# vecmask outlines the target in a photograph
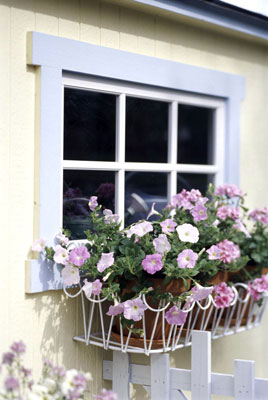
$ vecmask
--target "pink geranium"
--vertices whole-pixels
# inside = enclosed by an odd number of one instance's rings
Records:
[[[179,268],[194,268],[195,265],[198,258],[198,254],[194,252],[190,249],[186,249],[179,253],[179,254],[177,258],[177,263]]]
[[[233,184],[225,184],[216,188],[215,193],[218,196],[225,196],[229,198],[238,197],[242,197],[243,195],[242,191],[235,185]]]
[[[139,298],[132,300],[128,300],[123,303],[124,305],[124,317],[127,319],[137,321],[141,320],[145,310],[147,309],[147,307],[142,301],[140,298]]]
[[[177,225],[178,224],[171,219],[167,219],[160,223],[160,224],[163,233],[168,234],[172,232],[174,232],[175,228]]]
[[[34,251],[40,252],[44,250],[46,245],[46,239],[42,238],[40,239],[35,240],[33,244],[31,249]]]
[[[67,265],[69,261],[69,255],[67,250],[61,246],[59,245],[57,245],[55,249],[55,252],[53,258],[56,263],[64,265]]]
[[[239,219],[240,215],[240,211],[238,207],[226,206],[222,206],[218,208],[216,216],[222,220],[226,220],[227,217],[231,219],[235,220]]]
[[[148,254],[142,262],[143,269],[146,271],[150,274],[155,274],[155,273],[163,268],[162,259],[162,258],[161,254],[157,254],[158,253],[149,255]]]
[[[156,252],[162,255],[170,251],[171,247],[166,235],[164,234],[160,234],[157,238],[153,240],[153,244]]]
[[[102,253],[101,257],[97,264],[97,268],[99,272],[102,272],[114,264],[114,252],[109,252],[111,253]]]
[[[99,395],[94,395],[94,400],[118,400],[118,396],[112,390],[102,389],[101,394]]]
[[[223,282],[215,286],[214,287],[214,291],[215,295],[214,300],[217,308],[222,308],[229,307],[232,302],[234,298],[234,293],[232,289],[224,282]]]
[[[165,317],[166,321],[171,325],[173,324],[178,325],[182,325],[185,323],[187,316],[187,312],[185,312],[181,310],[179,310],[177,306],[173,306],[170,310],[166,312]]]
[[[223,262],[228,264],[240,258],[240,251],[239,246],[233,243],[233,242],[226,239],[221,242],[217,244],[218,249],[219,247],[220,253],[220,258]]]
[[[253,282],[249,282],[248,284],[249,290],[250,295],[252,296],[255,301],[256,301],[260,300],[262,295],[268,293],[268,275],[262,275],[262,277],[260,278],[256,278]]]
[[[90,254],[87,249],[86,246],[83,246],[75,248],[70,252],[69,260],[71,263],[79,267],[81,267],[88,258],[90,258]]]
[[[264,207],[263,209],[256,209],[252,210],[249,214],[249,218],[256,222],[260,222],[261,223],[265,226],[268,225],[268,207]]]
[[[61,273],[62,275],[63,281],[66,286],[73,286],[71,285],[79,284],[80,280],[79,268],[78,270],[78,268],[73,266],[74,265],[68,265],[63,268]]]

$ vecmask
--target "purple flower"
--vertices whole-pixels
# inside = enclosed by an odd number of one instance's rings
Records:
[[[179,253],[179,254],[177,258],[178,267],[181,268],[194,268],[196,262],[198,258],[198,254],[194,252],[190,249],[186,249]]]
[[[97,201],[98,197],[96,196],[91,196],[89,200],[89,201],[88,205],[91,211],[95,211],[94,210],[98,205]]]
[[[250,234],[243,223],[242,222],[242,221],[238,219],[237,221],[236,219],[236,223],[233,226],[234,228],[243,233],[244,233],[247,238],[250,238],[251,236]]]
[[[194,302],[195,301],[200,301],[206,299],[213,291],[213,286],[211,287],[202,287],[201,285],[197,285],[199,286],[196,286],[191,290]]]
[[[24,377],[28,377],[31,376],[32,373],[31,370],[24,367],[22,367],[22,372],[24,376]]]
[[[40,239],[35,240],[33,244],[31,249],[34,251],[40,252],[44,250],[46,245],[46,239],[42,238]]]
[[[23,354],[25,352],[26,348],[25,344],[21,340],[17,342],[12,343],[11,349],[14,353],[19,354]]]
[[[123,313],[124,309],[124,305],[120,303],[117,304],[113,306],[111,305],[109,308],[108,312],[106,314],[109,316],[113,316],[113,315],[115,316]]]
[[[104,221],[106,224],[117,223],[119,222],[120,216],[117,214],[113,214],[111,210],[107,209],[106,208],[103,212],[103,213],[105,217],[104,216]]]
[[[198,202],[195,206],[190,212],[194,219],[194,221],[198,222],[202,220],[206,220],[207,218],[207,208],[202,204]]]
[[[78,268],[71,265],[67,265],[62,269],[61,274],[65,285],[67,286],[71,286],[77,284],[79,284],[80,280],[79,268],[78,270]]]
[[[163,265],[162,262],[162,258],[161,254],[152,254],[146,256],[144,260],[143,258],[142,265],[144,270],[151,274],[153,274],[162,269]]]
[[[3,364],[12,365],[13,361],[14,361],[14,357],[15,357],[14,353],[10,352],[5,353],[3,355],[2,362]]]
[[[94,399],[97,400],[118,400],[118,399],[117,395],[111,390],[103,389],[102,390],[100,395],[94,395]]]
[[[185,322],[187,317],[187,313],[182,311],[183,310],[179,310],[177,306],[173,306],[165,315],[165,318],[170,325],[174,324],[179,325],[183,325]]]
[[[66,249],[59,245],[57,245],[55,249],[55,253],[53,257],[54,261],[59,264],[66,265],[68,264],[68,260],[69,256],[68,251]]]
[[[15,378],[11,376],[9,377],[7,377],[4,383],[5,385],[5,389],[8,391],[14,391],[19,389],[19,381]]]
[[[171,247],[171,246],[168,240],[166,235],[164,234],[160,234],[157,238],[153,240],[153,244],[156,252],[162,255],[170,251]]]
[[[127,237],[131,237],[134,234],[138,236],[139,237],[141,237],[148,233],[148,232],[153,231],[153,227],[151,223],[152,222],[145,221],[134,225],[127,231],[126,230],[127,236]]]
[[[66,235],[61,232],[59,232],[56,236],[57,240],[58,238],[60,242],[60,244],[66,245],[64,246],[68,245],[69,241],[69,239]]]
[[[80,247],[74,248],[70,253],[69,258],[69,262],[70,262],[76,266],[81,267],[88,258],[90,258],[90,254],[87,249],[86,246],[82,246]]]
[[[199,232],[197,228],[190,224],[185,223],[177,227],[176,230],[178,234],[179,238],[182,242],[197,243],[199,239]]]
[[[127,319],[137,321],[141,320],[145,310],[147,309],[147,307],[142,301],[140,298],[139,298],[132,300],[128,300],[123,303],[124,305],[124,317]]]
[[[99,272],[102,272],[114,264],[114,252],[109,252],[111,253],[102,253],[101,257],[97,264],[97,268]]]
[[[101,291],[102,285],[102,284],[99,279],[96,279],[96,280],[92,282],[92,293],[95,295],[99,295]]]
[[[172,232],[174,232],[175,228],[177,225],[178,224],[171,219],[167,219],[165,220],[164,221],[160,223],[160,225],[162,228],[163,233],[168,234]]]
[[[101,291],[102,285],[102,284],[99,279],[97,279],[93,282],[88,282],[88,281],[86,278],[84,281],[83,291],[84,291],[87,298],[90,299],[90,298],[92,294],[97,295],[99,295]]]
[[[207,252],[209,256],[208,257],[209,260],[215,260],[220,259],[220,254],[221,256],[220,250],[216,245],[212,245],[208,250],[205,251]]]
[[[146,219],[148,220],[152,215],[161,215],[159,212],[154,209],[155,203],[156,202],[153,202],[151,208],[150,212],[148,213],[150,214],[148,214]]]

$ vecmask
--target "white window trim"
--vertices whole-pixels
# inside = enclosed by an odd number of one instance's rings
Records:
[[[225,128],[221,127],[223,131],[225,153],[224,162],[224,181],[239,184],[239,155],[240,139],[239,135],[240,113],[240,104],[245,92],[245,79],[240,76],[136,54],[35,32],[30,32],[28,36],[27,51],[27,63],[38,67],[37,74],[39,83],[37,101],[40,142],[40,149],[35,149],[40,155],[39,164],[36,168],[38,187],[36,191],[38,195],[35,201],[37,205],[39,214],[39,230],[35,233],[35,237],[44,237],[48,238],[48,244],[52,244],[55,236],[61,226],[62,193],[60,189],[62,185],[62,115],[62,83],[64,74],[68,72],[103,78],[116,79],[120,85],[124,86],[124,82],[129,82],[134,85],[138,84],[179,91],[189,94],[208,96],[224,101],[225,105],[224,109],[219,106],[220,119],[225,120]],[[56,265],[49,265],[39,260],[27,260],[26,265],[26,293],[32,293],[58,289],[62,287],[60,275],[60,267]],[[119,112],[124,110],[124,93],[119,98]],[[171,118],[176,118],[174,102],[172,108]],[[171,178],[170,191],[174,191],[174,179]],[[120,143],[119,152],[123,151],[125,143]],[[220,146],[217,146],[217,156],[220,160]],[[118,129],[124,129],[122,120]],[[119,179],[123,180],[123,173],[119,173]],[[118,209],[124,209],[121,203]],[[171,151],[170,158],[175,157]],[[159,97],[162,89],[159,89]]]

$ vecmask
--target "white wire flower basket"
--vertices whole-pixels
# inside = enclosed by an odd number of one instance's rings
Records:
[[[211,294],[205,300],[193,302],[190,308],[182,311],[188,314],[185,323],[181,325],[168,325],[165,316],[172,305],[159,302],[159,308],[152,308],[148,303],[144,294],[141,301],[148,307],[142,316],[141,324],[143,333],[142,337],[137,337],[135,326],[131,326],[127,331],[123,327],[118,316],[107,316],[106,313],[110,304],[107,299],[94,295],[87,299],[81,287],[76,294],[72,294],[64,287],[65,294],[70,298],[81,297],[84,334],[74,337],[74,339],[87,345],[91,344],[107,349],[116,350],[126,353],[142,353],[148,355],[155,353],[163,353],[172,351],[191,345],[192,330],[210,330],[212,339],[215,339],[230,335],[257,327],[261,322],[267,303],[268,293],[263,294],[261,301],[256,302],[250,294],[248,286],[243,283],[237,283],[232,286],[234,298],[229,307],[218,309]],[[181,308],[182,306],[179,302],[176,307]],[[148,319],[151,324],[148,330]]]

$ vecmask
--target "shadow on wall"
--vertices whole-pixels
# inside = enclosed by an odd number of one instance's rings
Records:
[[[83,326],[82,310],[80,302],[80,297],[76,299],[68,299],[62,291],[49,292],[32,295],[27,295],[25,300],[33,302],[33,307],[36,317],[36,321],[34,325],[36,342],[39,348],[33,350],[37,361],[33,360],[33,365],[40,365],[41,359],[49,359],[57,365],[63,365],[68,369],[74,368],[86,372],[91,372],[93,379],[89,384],[89,391],[86,399],[93,399],[93,394],[98,394],[104,386],[110,389],[110,383],[106,381],[103,384],[102,377],[102,360],[111,358],[110,352],[105,352],[104,357],[103,356],[104,351],[102,349],[92,345],[86,346],[82,343],[77,342],[73,340],[74,336],[83,334]],[[93,322],[98,325],[99,321],[96,320]]]

